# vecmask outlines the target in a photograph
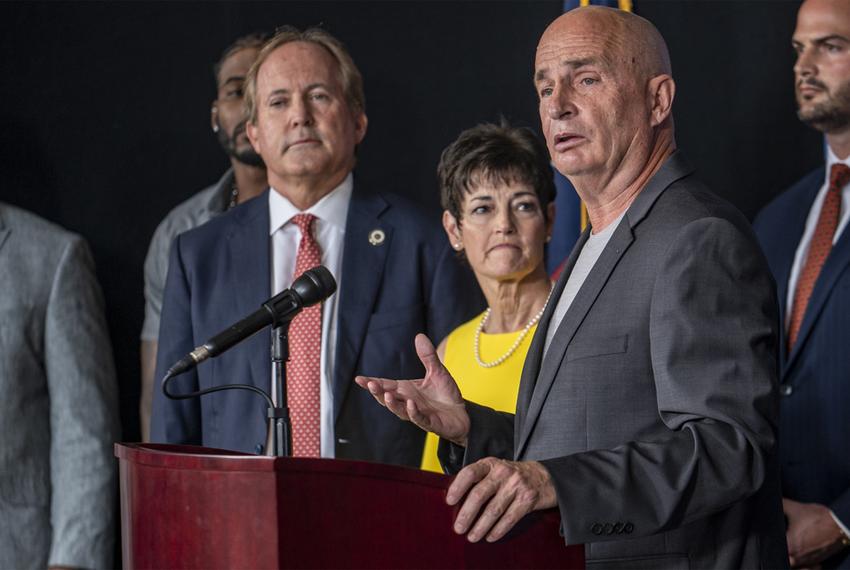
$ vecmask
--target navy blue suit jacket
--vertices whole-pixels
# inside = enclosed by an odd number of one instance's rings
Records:
[[[336,457],[419,466],[425,432],[386,411],[352,381],[356,374],[415,379],[425,374],[412,346],[415,333],[424,332],[437,343],[458,325],[481,310],[483,299],[470,271],[459,263],[436,217],[427,217],[415,206],[397,196],[365,193],[355,185],[347,217],[344,243],[333,388]],[[156,378],[161,378],[169,366],[213,335],[257,309],[271,295],[268,194],[263,194],[202,226],[177,237],[172,247],[162,312]],[[260,396],[244,390],[217,392],[194,400],[170,401],[156,388],[153,402],[152,441],[200,445],[255,453],[266,440],[266,404]],[[230,383],[249,383],[268,391],[271,376],[269,331],[262,332],[172,381],[171,390],[179,393]],[[367,237],[375,229],[384,230],[385,242],[372,246]]]
[[[850,524],[850,393],[850,231],[844,230],[826,260],[809,301],[795,347],[788,353],[784,325],[780,357],[781,402],[780,451],[784,496],[796,501],[821,503],[828,506],[845,525]],[[790,274],[796,250],[802,236],[809,211],[817,193],[825,179],[825,169],[821,168],[810,173],[764,208],[753,224],[777,283],[781,322],[785,324],[788,308],[786,304]],[[850,557],[845,556],[842,567],[850,567]]]

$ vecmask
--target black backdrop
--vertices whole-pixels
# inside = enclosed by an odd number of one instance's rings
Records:
[[[138,336],[143,315],[142,263],[153,229],[171,207],[218,178],[227,164],[209,129],[209,103],[215,91],[210,67],[224,47],[239,35],[284,24],[325,26],[348,45],[365,77],[369,131],[361,148],[358,176],[363,183],[404,194],[436,210],[435,166],[440,151],[462,129],[502,115],[516,123],[537,128],[536,100],[531,81],[534,47],[541,31],[560,11],[562,2],[480,2],[56,3],[1,3],[0,17],[0,200],[22,206],[85,236],[92,245],[105,297],[121,388],[122,420],[125,440],[138,439]],[[635,0],[636,11],[655,23],[670,43],[678,91],[674,108],[679,143],[714,189],[752,217],[769,199],[820,161],[821,138],[796,122],[793,105],[790,40],[798,2],[712,2]]]

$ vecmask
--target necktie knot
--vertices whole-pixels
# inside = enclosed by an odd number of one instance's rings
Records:
[[[312,227],[313,223],[316,219],[316,216],[309,214],[305,214],[301,213],[303,214],[298,214],[292,217],[291,221],[298,227],[302,234],[311,234]]]
[[[840,192],[843,187],[850,181],[850,167],[842,163],[836,163],[831,167],[830,178],[830,190],[835,190]]]

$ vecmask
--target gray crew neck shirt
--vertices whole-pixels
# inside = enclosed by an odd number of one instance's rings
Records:
[[[625,215],[625,211],[603,230],[595,234],[591,233],[581,250],[576,263],[568,278],[563,291],[558,301],[547,330],[543,354],[544,360],[554,336],[562,320],[587,277]]]

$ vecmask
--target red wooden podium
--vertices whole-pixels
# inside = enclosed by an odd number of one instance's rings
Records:
[[[444,498],[451,477],[395,466],[340,460],[279,458],[249,455],[198,447],[151,444],[115,444],[120,470],[123,561],[124,570],[143,568],[584,568],[584,552],[581,546],[566,547],[558,532],[559,518],[555,510],[530,515],[500,542],[471,544],[451,530],[457,508],[446,505]]]

